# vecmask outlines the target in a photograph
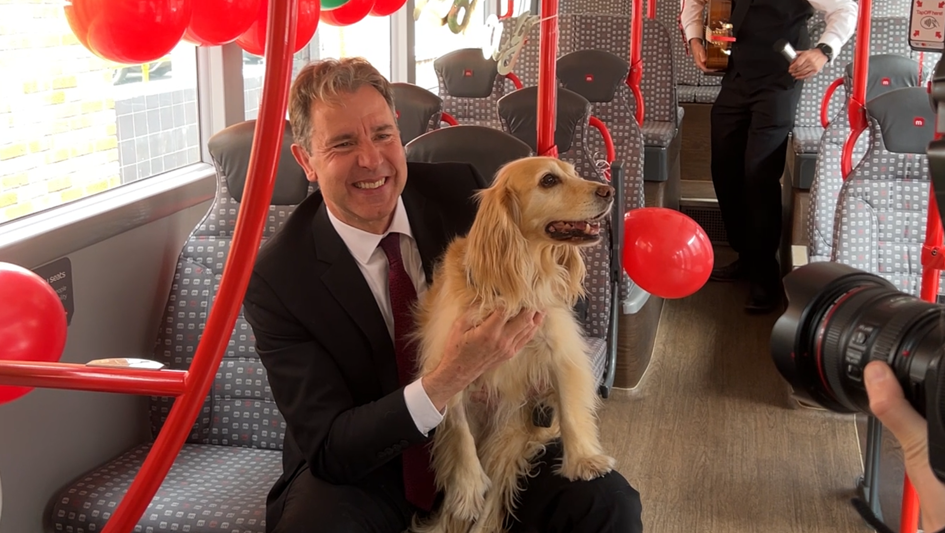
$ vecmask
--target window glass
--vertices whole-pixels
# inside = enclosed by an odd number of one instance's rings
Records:
[[[363,57],[373,64],[382,75],[390,79],[391,67],[391,17],[377,17],[369,16],[358,23],[344,27],[336,27],[326,24],[319,24],[315,35],[311,42],[294,56],[293,79],[306,64],[322,58]],[[257,118],[262,83],[265,71],[264,59],[244,52],[243,68],[245,93],[245,116],[247,120]]]
[[[196,47],[183,43],[158,61],[145,65],[121,65],[96,57],[79,43],[65,19],[63,3],[28,0],[8,0],[0,3],[0,193],[0,223],[198,162],[200,158],[196,95]]]
[[[445,17],[452,2],[437,0],[430,0],[423,9],[420,19],[415,22],[415,38],[416,84],[438,94],[438,84],[433,65],[435,59],[452,51],[464,48],[482,48],[485,37],[484,30],[486,8],[485,3],[492,0],[480,0],[465,31],[458,34],[452,33],[448,26],[440,24],[441,17]]]

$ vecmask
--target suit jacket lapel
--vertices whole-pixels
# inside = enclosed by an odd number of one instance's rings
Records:
[[[321,276],[322,281],[351,319],[366,336],[372,347],[371,357],[378,374],[383,394],[388,394],[400,387],[393,344],[386,325],[373,294],[364,278],[356,261],[350,253],[328,218],[326,206],[323,202],[313,221],[315,248],[318,260],[329,264]]]
[[[433,268],[440,255],[445,251],[446,244],[441,215],[438,210],[430,206],[427,197],[418,191],[406,188],[402,196],[414,238],[416,240],[427,282],[429,285],[433,280]]]

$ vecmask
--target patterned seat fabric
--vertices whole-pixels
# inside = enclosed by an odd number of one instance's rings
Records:
[[[592,106],[591,113],[605,124],[614,144],[616,159],[623,165],[625,182],[624,195],[625,205],[630,209],[642,207],[644,199],[641,185],[644,178],[644,136],[634,117],[632,93],[625,82],[630,66],[626,60],[604,50],[582,50],[567,54],[558,60],[556,70],[560,86],[585,98]],[[625,315],[640,305],[635,296],[639,291],[624,272],[619,297]],[[585,136],[585,148],[595,161],[600,161],[606,154],[602,138],[592,132]]]
[[[405,145],[415,138],[429,131],[439,128],[443,110],[443,101],[438,96],[423,88],[413,84],[397,82],[391,84],[395,106],[398,125],[400,132],[402,144]]]
[[[477,48],[455,50],[434,60],[434,68],[438,81],[440,97],[443,101],[443,111],[450,114],[461,125],[478,125],[501,129],[496,110],[496,104],[501,97],[514,89],[512,82],[502,75],[498,74],[498,64],[494,59],[484,59],[481,49]]]
[[[844,105],[827,127],[822,139],[814,171],[814,178],[810,190],[810,207],[807,224],[809,244],[808,255],[810,262],[829,261],[832,255],[834,222],[838,194],[843,183],[841,164],[843,146],[850,133],[849,122],[845,108],[850,96],[852,77],[852,62],[846,69]],[[891,54],[871,56],[869,63],[869,80],[867,90],[867,102],[896,88],[920,86],[919,63],[905,57]],[[868,146],[868,135],[862,133],[855,144],[852,159],[855,165],[863,156]]]
[[[407,160],[415,162],[465,162],[473,165],[487,182],[491,183],[498,169],[508,162],[533,155],[531,147],[513,136],[503,131],[483,126],[468,125],[458,125],[429,132],[408,143],[406,147]]]
[[[668,147],[676,135],[681,117],[674,88],[675,68],[673,56],[664,52],[672,46],[670,35],[660,23],[651,19],[645,19],[643,26],[643,77],[641,81],[641,90],[645,104],[644,123],[642,129],[646,146]],[[623,15],[567,14],[558,15],[559,33],[558,57],[580,50],[603,50],[622,58],[629,59],[631,17]],[[530,27],[527,39],[514,66],[514,71],[525,87],[537,85],[539,58],[539,24]],[[504,19],[503,46],[514,29],[515,19]],[[631,98],[631,108],[635,112],[636,100]]]
[[[266,498],[270,489],[282,472],[282,453],[268,450],[211,445],[187,444],[182,449],[160,489],[134,531],[167,531],[233,533],[262,533],[265,529]],[[47,517],[46,531],[81,533],[101,531],[140,469],[152,445],[145,444],[132,449],[98,469],[83,476],[58,496],[52,514]]]
[[[610,351],[616,351],[616,343],[609,344],[613,328],[618,326],[611,321],[618,300],[612,295],[611,260],[611,251],[615,245],[611,241],[612,226],[608,223],[602,225],[600,242],[595,246],[583,248],[587,270],[587,312],[583,319],[585,334],[594,343],[595,351],[591,356],[602,377]],[[554,140],[561,159],[574,165],[578,173],[585,179],[607,183],[606,179],[588,150],[589,142],[588,124],[591,113],[591,103],[577,93],[558,87],[557,97],[556,124]],[[537,87],[525,87],[506,96],[498,102],[498,111],[505,130],[527,144],[537,153]],[[643,206],[643,184],[639,177],[632,181],[626,180],[623,185],[627,191],[624,197],[617,200],[614,210],[623,214],[628,209]],[[626,199],[632,199],[632,204],[626,205]],[[618,153],[618,158],[624,157]]]
[[[893,90],[868,102],[869,126],[869,145],[863,159],[843,184],[839,196],[835,223],[833,260],[880,276],[890,281],[901,291],[918,296],[921,288],[921,248],[924,241],[930,183],[926,148],[934,136],[935,114],[931,108],[926,90],[920,87]]]
[[[264,512],[267,492],[281,472],[282,450],[286,424],[272,397],[264,368],[255,352],[253,334],[241,311],[222,362],[198,418],[172,470],[142,518],[137,531],[227,532],[260,533],[265,530]],[[172,369],[187,369],[192,361],[209,311],[213,303],[232,239],[247,172],[255,121],[247,121],[224,129],[210,138],[209,147],[217,172],[217,192],[208,213],[188,239],[180,255],[162,323],[152,357]],[[84,475],[51,499],[47,519],[50,531],[81,532],[100,531],[144,459],[150,444],[135,448],[106,465]],[[282,150],[263,240],[279,229],[292,210],[313,190],[291,153],[292,134],[287,121]],[[150,409],[153,437],[160,431],[174,400],[166,398],[151,398]]]

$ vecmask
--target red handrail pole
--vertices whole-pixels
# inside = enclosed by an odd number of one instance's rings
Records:
[[[506,9],[506,13],[497,17],[500,20],[510,18],[514,12],[514,0],[507,0]],[[499,0],[499,4],[497,12],[501,14],[501,4],[503,3]]]
[[[506,79],[510,80],[516,88],[516,90],[524,88],[520,78],[512,72],[510,72],[505,75]]]
[[[225,265],[216,300],[209,314],[204,332],[185,380],[186,393],[175,401],[167,419],[144,463],[117,509],[104,528],[104,533],[131,533],[165,478],[190,431],[208,392],[233,330],[254,265],[266,220],[282,144],[296,30],[298,0],[270,1],[265,55],[267,64],[259,113],[249,164],[244,200],[240,205],[230,252]]]
[[[821,123],[823,128],[827,128],[830,122],[829,117],[829,104],[835,92],[844,82],[844,77],[839,77],[826,89],[821,106]]]
[[[541,12],[539,52],[540,56],[537,92],[537,134],[536,143],[538,154],[544,156],[557,157],[558,153],[554,138],[556,118],[556,61],[558,41],[558,0],[541,0]]]
[[[451,115],[445,112],[441,112],[441,121],[446,123],[450,125],[450,126],[454,126],[458,125],[458,121]]]
[[[636,119],[639,125],[643,124],[645,109],[645,105],[640,87],[642,79],[642,64],[643,0],[632,0],[631,28],[630,41],[630,62],[631,64],[627,82],[636,99]]]
[[[857,23],[852,95],[849,102],[848,114],[851,131],[843,149],[841,165],[844,181],[852,171],[852,151],[856,140],[866,128],[867,122],[865,114],[866,92],[868,77],[868,65],[870,53],[870,40],[872,9],[871,0],[859,0],[858,5],[858,19]]]
[[[589,120],[589,126],[593,127],[599,131],[603,139],[606,152],[606,158],[608,163],[612,163],[616,157],[615,148],[611,134],[605,124],[596,116],[591,116]]]
[[[50,362],[0,361],[0,385],[62,389],[89,391],[162,396],[178,396],[186,392],[186,373],[182,371],[92,367],[81,364]]]
[[[656,0],[648,0],[647,7],[647,18],[652,19],[656,19]]]

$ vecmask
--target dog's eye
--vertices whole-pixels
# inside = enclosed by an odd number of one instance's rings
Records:
[[[546,188],[551,187],[559,183],[559,178],[552,174],[546,174],[541,178],[540,183],[541,186]]]

